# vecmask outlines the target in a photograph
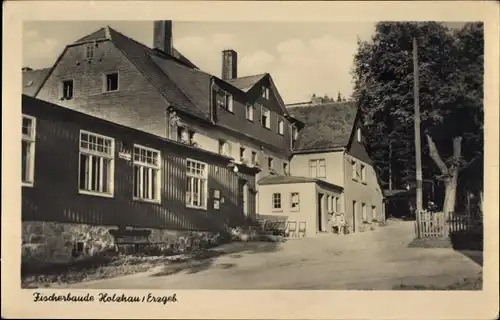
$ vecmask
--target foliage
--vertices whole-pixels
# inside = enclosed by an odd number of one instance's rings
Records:
[[[387,182],[389,169],[391,167],[396,187],[402,187],[408,181],[414,181],[415,163],[414,135],[413,58],[412,39],[416,38],[418,46],[419,76],[419,95],[421,115],[423,179],[435,177],[446,178],[429,156],[429,147],[425,138],[426,133],[432,138],[444,162],[449,166],[454,162],[459,162],[462,168],[472,161],[481,162],[483,146],[483,78],[483,23],[469,23],[459,30],[450,30],[443,25],[435,22],[381,22],[376,25],[376,31],[371,41],[359,41],[352,71],[355,83],[354,96],[362,111],[368,145],[377,170],[383,181]],[[462,137],[463,151],[461,159],[454,158],[452,140],[456,137]]]

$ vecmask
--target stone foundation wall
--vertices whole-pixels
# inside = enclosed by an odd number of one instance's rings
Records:
[[[100,226],[92,225],[34,221],[22,221],[22,263],[66,263],[85,256],[91,256],[108,251],[116,251],[115,238],[109,231],[118,229],[112,226]],[[163,252],[167,250],[173,253],[189,251],[196,248],[216,245],[224,242],[224,235],[207,232],[155,229],[147,229],[151,231],[148,239],[150,243],[157,244],[156,248]]]

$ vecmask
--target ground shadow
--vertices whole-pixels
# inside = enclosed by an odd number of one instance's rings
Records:
[[[452,246],[455,251],[459,252],[481,266],[483,266],[483,231],[481,227],[477,229],[454,232],[450,234],[450,239]]]
[[[166,263],[159,269],[161,270],[150,275],[152,277],[158,277],[176,274],[181,272],[185,272],[188,274],[195,274],[209,269],[215,266],[217,258],[224,255],[228,255],[232,258],[241,258],[244,254],[267,253],[276,252],[282,249],[282,247],[279,242],[235,242],[227,244],[195,254],[185,259],[173,260]],[[223,263],[216,266],[225,269],[235,268],[236,264],[232,263]]]

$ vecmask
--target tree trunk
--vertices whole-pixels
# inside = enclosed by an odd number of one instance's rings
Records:
[[[443,210],[446,216],[453,212],[455,208],[458,177],[460,169],[459,161],[461,158],[461,149],[462,137],[460,136],[453,138],[453,160],[449,169],[442,159],[432,138],[430,135],[426,134],[427,139],[429,147],[429,152],[430,156],[439,168],[441,172],[445,177],[445,199],[443,205]]]

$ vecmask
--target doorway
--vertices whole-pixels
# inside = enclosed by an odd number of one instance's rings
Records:
[[[248,217],[250,211],[249,208],[250,203],[249,198],[249,190],[248,181],[241,179],[239,181],[239,196],[241,207],[242,205],[243,215],[246,217]]]
[[[324,194],[318,193],[317,210],[317,224],[318,228],[317,229],[318,232],[322,232],[323,230],[323,204]]]

